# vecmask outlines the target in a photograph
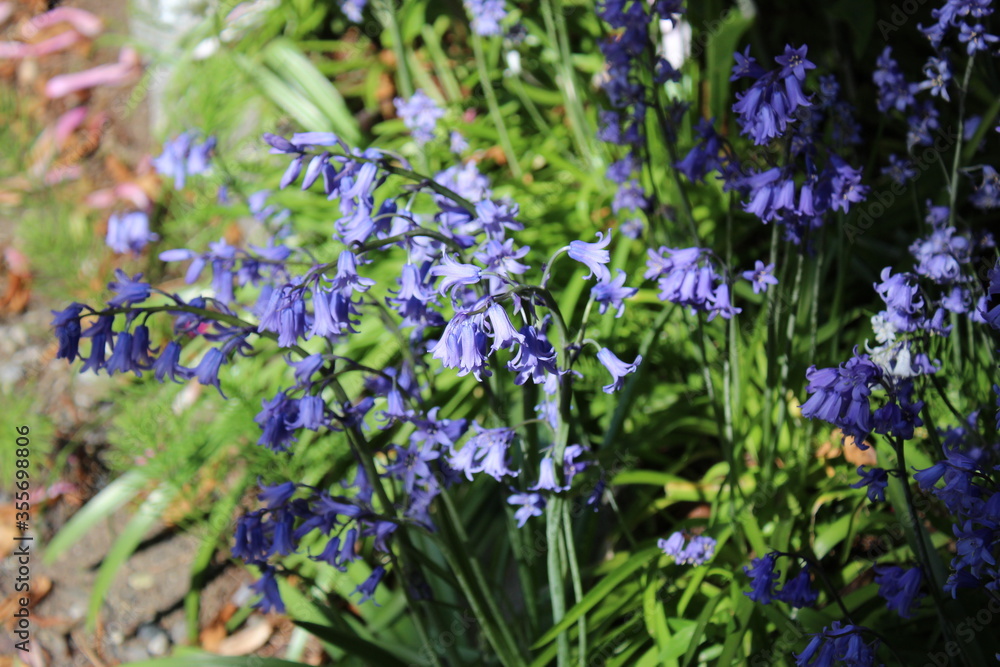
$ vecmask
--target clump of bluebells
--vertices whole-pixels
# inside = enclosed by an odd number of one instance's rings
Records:
[[[541,278],[525,260],[530,248],[518,245],[515,233],[524,228],[516,203],[493,198],[488,179],[471,162],[451,167],[406,189],[395,186],[411,169],[376,149],[356,150],[331,133],[300,133],[288,138],[267,134],[264,138],[272,152],[290,160],[279,186],[321,190],[339,216],[329,230],[339,249],[333,262],[303,261],[309,256],[273,237],[263,246],[236,247],[220,239],[204,251],[173,249],[160,252],[163,262],[188,262],[185,281],[196,284],[207,269],[211,272],[210,290],[192,299],[158,290],[137,276],[121,274],[108,287],[115,294],[103,312],[78,303],[54,314],[60,359],[84,358],[83,371],[144,374],[180,382],[194,379],[223,393],[222,367],[268,347],[284,349],[293,383],[264,399],[255,421],[260,429],[258,444],[277,453],[291,453],[301,431],[345,431],[359,463],[353,479],[343,480],[339,491],[286,482],[262,490],[263,507],[240,518],[233,553],[261,570],[261,608],[281,610],[274,560],[297,552],[341,569],[360,556],[358,546],[365,542],[388,560],[394,535],[403,524],[434,531],[431,506],[446,488],[488,475],[503,487],[520,482],[507,497],[519,526],[544,512],[547,497],[571,492],[575,477],[589,466],[588,448],[556,438],[574,407],[562,397],[591,381],[573,367],[584,348],[569,337],[570,329],[546,284],[555,266],[575,261],[588,268],[592,302],[620,317],[637,289],[625,286],[625,272],[609,272],[611,232],[598,232],[596,241],[572,240],[551,257]],[[500,370],[513,385],[533,384],[541,389],[537,411],[552,428],[534,467],[527,467],[518,426],[448,418],[432,402],[432,387],[422,378],[441,368],[484,384]],[[386,313],[413,350],[413,356],[387,368],[369,368],[339,354],[353,335],[372,326],[383,327]],[[619,392],[643,359],[622,360],[617,352],[593,342],[596,359],[608,372],[601,390]],[[430,140],[437,115],[433,103],[415,97],[399,106],[418,140]],[[388,255],[402,262],[392,284],[377,284],[364,270]],[[157,313],[173,318],[174,339],[151,341],[145,318]],[[351,371],[367,377],[362,394],[346,396],[336,377]],[[391,438],[376,461],[367,448],[365,430],[385,431]],[[388,569],[381,567],[356,591],[369,600]],[[204,339],[199,361],[184,363],[193,338]],[[688,558],[695,561],[711,551],[700,539]],[[89,354],[83,358],[79,341],[91,338]]]

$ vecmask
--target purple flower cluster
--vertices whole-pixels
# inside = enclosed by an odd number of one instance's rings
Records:
[[[466,9],[470,17],[473,31],[483,37],[490,37],[502,34],[502,23],[507,15],[505,0],[465,0]]]
[[[778,600],[798,608],[813,606],[818,598],[818,592],[812,587],[809,565],[804,565],[795,577],[789,578],[780,589],[776,587],[781,573],[775,570],[777,558],[786,555],[778,552],[771,552],[762,557],[755,558],[749,566],[744,566],[744,571],[751,580],[751,590],[743,593],[751,599],[762,604],[768,604],[773,600]]]
[[[159,174],[172,178],[174,182],[175,189],[180,190],[184,188],[188,176],[202,174],[209,172],[211,168],[211,158],[216,145],[215,137],[209,137],[200,142],[195,141],[199,135],[196,131],[188,131],[179,135],[174,139],[164,144],[162,154],[152,160],[153,166]]]
[[[816,67],[806,58],[807,46],[796,48],[786,45],[784,53],[774,59],[781,68],[767,71],[749,54],[749,47],[742,53],[735,53],[736,62],[729,80],[734,81],[745,78],[753,81],[749,90],[737,94],[737,100],[732,109],[738,114],[742,134],[749,136],[756,145],[763,145],[784,134],[789,125],[796,121],[796,111],[801,107],[809,107],[811,103],[801,90],[807,71]]]
[[[159,239],[158,235],[150,231],[148,213],[141,211],[133,211],[125,214],[112,213],[107,221],[106,245],[116,253],[120,254],[131,253],[138,256],[147,244]]]
[[[876,652],[879,644],[878,640],[868,643],[864,641],[862,634],[866,628],[849,624],[841,625],[841,621],[834,621],[830,626],[815,634],[803,651],[796,655],[796,667],[831,667],[836,664],[872,666],[876,665]]]
[[[689,564],[697,566],[707,563],[714,555],[717,542],[711,537],[699,535],[692,536],[687,540],[683,531],[673,532],[668,538],[658,540],[657,545],[665,554],[674,558],[677,564],[682,565]]]
[[[951,562],[952,571],[945,585],[945,591],[956,597],[958,589],[983,587],[994,593],[1000,592],[1000,569],[997,564],[997,554],[1000,547],[1000,496],[991,480],[991,473],[997,469],[996,447],[986,447],[978,443],[978,415],[974,413],[965,425],[942,432],[946,457],[926,469],[914,473],[913,478],[921,488],[939,499],[952,517],[954,534],[957,541],[955,555]]]
[[[661,246],[658,250],[649,249],[644,278],[657,281],[660,300],[691,308],[692,312],[700,311],[709,313],[709,321],[718,315],[728,319],[742,310],[731,305],[729,283],[713,268],[711,251],[701,248],[674,249]]]
[[[159,381],[196,381],[222,390],[219,370],[235,356],[255,351],[254,338],[271,340],[298,359],[286,358],[294,382],[264,400],[254,420],[260,430],[258,444],[277,453],[294,453],[300,432],[352,431],[359,438],[366,428],[409,434],[403,442],[387,442],[374,468],[361,466],[342,496],[289,483],[263,489],[265,507],[241,518],[234,553],[262,569],[256,588],[266,609],[282,609],[271,558],[302,551],[302,540],[317,530],[330,538],[315,558],[339,568],[360,557],[359,546],[369,537],[375,552],[385,552],[400,520],[432,528],[431,504],[445,487],[484,474],[503,484],[522,479],[522,488],[509,497],[519,525],[542,513],[548,495],[566,492],[588,464],[583,446],[547,447],[536,469],[521,470],[515,428],[490,426],[439,416],[440,408],[429,404],[433,388],[417,380],[436,364],[483,382],[500,363],[507,368],[515,384],[534,383],[544,390],[537,412],[557,430],[562,419],[560,397],[581,375],[570,367],[580,353],[549,339],[554,317],[562,321],[546,288],[521,279],[532,267],[522,262],[530,248],[517,246],[509,234],[524,229],[516,202],[492,198],[489,182],[471,162],[450,168],[397,196],[383,196],[394,168],[380,151],[350,149],[333,134],[308,132],[287,137],[264,135],[271,152],[289,159],[279,187],[321,188],[340,214],[331,225],[334,239],[344,244],[335,261],[323,263],[270,237],[264,246],[237,247],[221,239],[204,252],[176,248],[159,254],[164,262],[189,262],[185,281],[193,284],[210,268],[212,296],[183,299],[119,271],[111,285],[110,313],[75,304],[53,314],[59,356],[71,362],[80,356],[80,339],[92,340],[82,370],[141,374],[150,370]],[[572,240],[548,261],[545,281],[557,256],[563,253],[588,268],[592,298],[603,315],[611,308],[620,316],[636,288],[625,287],[626,273],[609,271],[611,233],[598,233],[596,242]],[[395,327],[409,333],[413,358],[396,366],[372,369],[336,354],[337,345],[383,317],[397,317]],[[431,139],[440,110],[419,94],[398,106],[418,141]],[[604,391],[617,392],[642,361],[624,362],[605,347],[595,355],[612,376]],[[324,390],[347,370],[368,375],[364,390],[346,400],[331,400]],[[143,314],[164,311],[173,317],[175,338],[154,349]],[[394,251],[402,260],[393,289],[366,276],[365,267]],[[281,215],[268,201],[268,190],[250,196],[250,211],[269,224]],[[211,343],[195,365],[183,365],[183,341],[197,336]],[[379,568],[357,591],[369,600],[386,571]],[[392,508],[375,499],[375,487],[388,484],[396,488]],[[166,148],[164,163],[182,153],[185,139]],[[414,193],[423,194],[432,206],[414,207]],[[125,314],[125,326],[116,331],[115,314]],[[155,295],[165,299],[166,308],[149,305]],[[563,330],[559,343],[570,345]]]
[[[444,116],[444,111],[422,90],[418,90],[407,100],[397,96],[393,101],[398,115],[404,122],[407,128],[411,130],[414,140],[421,146],[431,141],[434,137],[437,121]]]

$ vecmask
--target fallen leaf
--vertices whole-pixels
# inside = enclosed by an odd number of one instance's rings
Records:
[[[217,647],[216,653],[226,656],[238,656],[250,654],[266,645],[274,631],[274,627],[267,619],[258,617],[260,621],[246,627],[223,639]]]

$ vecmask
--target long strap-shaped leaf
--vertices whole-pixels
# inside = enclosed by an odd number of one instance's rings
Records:
[[[548,630],[545,634],[536,641],[532,648],[536,650],[546,645],[571,626],[581,617],[596,606],[617,587],[637,570],[662,553],[658,547],[649,547],[634,554],[624,563],[610,572],[602,579],[575,605],[566,612],[561,621]]]
[[[124,474],[109,484],[70,519],[44,548],[44,562],[50,564],[101,520],[111,515],[120,507],[135,497],[149,481],[138,471],[134,470]]]

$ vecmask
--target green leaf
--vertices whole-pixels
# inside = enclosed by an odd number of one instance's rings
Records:
[[[263,52],[263,62],[279,76],[280,80],[300,92],[323,117],[328,121],[327,126],[349,144],[356,145],[361,141],[360,127],[348,108],[343,96],[317,69],[292,42],[284,39],[276,39]],[[305,125],[304,129],[312,131],[315,127]],[[275,100],[279,105],[284,106],[280,100]],[[294,111],[288,110],[294,115]]]
[[[304,621],[295,620],[294,623],[318,638],[343,649],[350,655],[358,657],[380,667],[405,667],[406,663],[388,650],[351,633],[338,631],[330,627]]]
[[[562,620],[550,629],[532,645],[532,649],[536,650],[551,642],[560,634],[574,624],[576,620],[592,609],[638,569],[663,552],[657,547],[650,547],[634,554],[621,565],[615,568],[595,585],[578,603],[568,610]]]
[[[136,469],[126,473],[112,482],[93,498],[68,521],[46,546],[43,562],[50,564],[55,560],[68,548],[88,532],[101,520],[113,514],[116,510],[136,496],[146,486],[147,478]]]
[[[86,623],[88,630],[93,630],[102,605],[119,569],[132,554],[150,529],[154,527],[160,519],[163,512],[177,493],[178,487],[163,485],[153,490],[147,499],[132,517],[103,560],[92,588]]]

